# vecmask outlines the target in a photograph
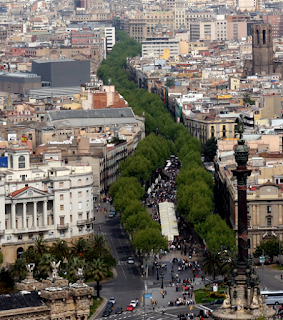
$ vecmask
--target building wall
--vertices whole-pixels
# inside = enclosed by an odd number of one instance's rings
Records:
[[[230,40],[239,40],[242,38],[247,36],[247,22],[245,21],[241,21],[236,22],[232,21],[231,22],[227,21],[227,39]]]
[[[67,240],[74,237],[85,236],[88,234],[87,227],[91,229],[94,217],[93,206],[93,174],[91,166],[67,166],[63,167],[60,159],[56,160],[56,153],[39,167],[29,165],[29,150],[22,147],[7,148],[8,166],[9,174],[5,175],[5,168],[0,169],[0,204],[3,209],[0,215],[0,243],[1,249],[4,255],[4,264],[13,263],[17,257],[17,255],[29,246],[34,237],[42,237],[49,242],[59,238]]]
[[[79,86],[83,83],[90,83],[90,60],[81,61],[77,60],[69,61],[64,60],[60,61],[58,60],[56,61],[48,61],[43,63],[35,61],[32,62],[32,72],[37,74],[41,76],[42,81],[50,82],[51,87]]]

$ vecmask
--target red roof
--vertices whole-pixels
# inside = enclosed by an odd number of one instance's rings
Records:
[[[19,190],[15,191],[11,193],[11,197],[13,197],[17,195],[23,191],[27,190],[27,189],[31,187],[27,186]]]

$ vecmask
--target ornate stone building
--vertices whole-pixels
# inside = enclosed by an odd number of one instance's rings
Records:
[[[89,315],[90,307],[92,304],[92,297],[94,289],[84,283],[83,278],[82,269],[78,269],[78,278],[77,283],[69,284],[67,280],[59,277],[57,272],[59,265],[54,262],[52,264],[53,269],[52,276],[40,283],[34,279],[32,273],[34,265],[27,265],[28,273],[27,277],[22,283],[18,283],[17,286],[20,292],[6,295],[0,295],[0,319],[3,320],[56,320],[87,320]]]

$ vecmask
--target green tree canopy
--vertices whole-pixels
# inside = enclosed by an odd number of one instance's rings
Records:
[[[274,257],[279,255],[279,240],[274,238],[275,239],[269,239],[264,241],[260,243],[260,245],[256,247],[256,249],[254,253],[254,257],[258,257],[262,255],[263,249],[264,251],[264,255],[268,255],[272,262],[274,258]],[[281,255],[282,253],[282,249],[281,250]],[[282,246],[280,247],[282,248]]]
[[[160,249],[167,250],[168,246],[167,244],[167,240],[161,235],[160,231],[156,228],[147,228],[143,230],[140,230],[134,234],[133,242],[133,246],[137,249],[142,251],[143,253],[147,253],[149,254],[152,249],[154,253],[159,253]]]
[[[216,156],[217,150],[217,142],[215,138],[216,137],[210,137],[212,138],[208,139],[203,148],[203,150],[205,161],[210,162],[212,162],[215,156]]]

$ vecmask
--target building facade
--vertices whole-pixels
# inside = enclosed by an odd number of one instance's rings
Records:
[[[1,235],[0,244],[5,260],[5,264],[14,262],[16,258],[19,258],[24,251],[32,243],[34,238],[39,237],[52,242],[56,239],[62,238],[66,240],[76,237],[84,236],[88,234],[92,228],[92,224],[94,220],[93,203],[93,175],[91,166],[84,165],[78,166],[62,166],[61,160],[56,153],[46,155],[44,162],[40,165],[31,165],[29,150],[24,146],[11,146],[6,151],[7,167],[0,170],[0,202],[3,209],[0,217],[0,233]]]

